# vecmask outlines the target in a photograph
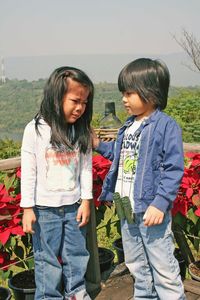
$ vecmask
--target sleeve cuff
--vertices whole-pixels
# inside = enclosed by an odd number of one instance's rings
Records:
[[[170,207],[170,203],[166,198],[162,197],[159,195],[158,194],[150,205],[155,207],[165,213]]]
[[[93,149],[96,151],[101,154],[105,151],[103,144],[104,146],[104,142],[100,141],[100,142],[97,148]]]
[[[20,205],[20,207],[25,208],[34,207],[35,206],[35,202],[30,200],[31,201],[25,201],[21,200]]]

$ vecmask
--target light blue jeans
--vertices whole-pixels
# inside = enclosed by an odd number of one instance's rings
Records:
[[[141,299],[178,300],[186,299],[183,286],[180,275],[180,271],[178,262],[174,256],[174,239],[171,227],[171,217],[170,213],[166,213],[162,224],[148,227],[144,226],[143,219],[143,213],[135,215],[135,224],[127,224],[127,222],[123,220],[121,222],[122,238],[126,265],[135,279],[134,288],[134,299],[136,300]]]
[[[36,287],[35,300],[40,300],[44,299],[53,300],[70,299],[83,300],[89,300],[90,298],[86,291],[84,277],[86,270],[89,257],[85,242],[86,228],[84,227],[79,228],[76,220],[77,210],[79,205],[76,202],[76,204],[55,208],[37,206],[35,208],[35,212],[37,220],[34,226],[35,233],[33,235],[34,260],[35,262],[35,273]],[[60,257],[61,261],[60,263],[58,257]]]

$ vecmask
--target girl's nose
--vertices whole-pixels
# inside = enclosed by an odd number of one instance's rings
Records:
[[[81,111],[83,109],[84,105],[84,104],[79,102],[78,104],[77,102],[76,109],[76,110]]]

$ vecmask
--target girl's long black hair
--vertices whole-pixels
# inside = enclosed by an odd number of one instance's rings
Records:
[[[90,123],[92,119],[93,105],[94,87],[92,82],[89,78],[83,71],[73,67],[65,66],[56,69],[50,76],[46,84],[44,89],[44,93],[39,112],[38,113],[35,118],[36,124],[36,130],[39,135],[39,130],[40,120],[43,119],[51,128],[51,144],[56,147],[73,148],[75,144],[77,144],[81,152],[86,153],[91,146],[90,131]],[[63,99],[68,89],[68,79],[70,78],[88,88],[89,92],[87,105],[85,110],[83,114],[75,123],[71,124],[67,123],[64,116],[63,107]]]

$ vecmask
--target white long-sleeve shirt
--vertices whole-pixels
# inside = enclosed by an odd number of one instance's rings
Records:
[[[92,150],[86,154],[81,154],[78,148],[71,150],[63,151],[52,147],[50,140],[51,129],[42,119],[40,122],[39,129],[40,135],[37,134],[35,128],[35,122],[33,119],[25,128],[22,142],[21,155],[21,207],[32,207],[36,205],[55,207],[72,204],[76,202],[80,199],[92,199]]]

